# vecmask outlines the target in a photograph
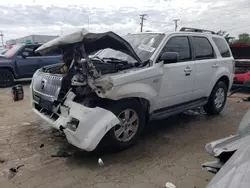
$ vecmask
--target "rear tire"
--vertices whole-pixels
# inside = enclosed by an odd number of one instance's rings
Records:
[[[6,69],[2,69],[1,71],[0,69],[0,88],[4,88],[12,86],[14,83],[14,76],[11,71],[10,71]]]
[[[216,115],[220,113],[223,109],[225,105],[227,99],[227,95],[228,89],[224,82],[222,81],[218,81],[220,82],[217,82],[212,91],[209,98],[208,102],[204,107],[205,112],[208,114],[212,115]]]
[[[135,100],[131,99],[126,99],[114,103],[105,108],[112,112],[120,119],[122,123],[119,125],[114,126],[107,134],[108,141],[112,148],[119,151],[127,148],[135,144],[138,140],[138,138],[144,127],[145,121],[145,113],[142,109],[140,103]]]

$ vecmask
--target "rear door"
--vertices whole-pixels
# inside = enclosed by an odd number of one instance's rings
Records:
[[[192,38],[192,42],[194,51],[195,65],[196,72],[195,75],[194,92],[193,94],[195,98],[197,98],[208,97],[209,89],[210,89],[213,82],[213,77],[215,73],[216,66],[219,66],[216,64],[220,61],[216,59],[216,55],[210,40],[207,37],[203,36],[193,36]]]

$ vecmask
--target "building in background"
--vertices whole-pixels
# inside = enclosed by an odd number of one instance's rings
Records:
[[[58,37],[58,36],[42,35],[28,35],[30,36],[26,36],[21,38],[9,40],[6,41],[6,45],[8,46],[20,43],[45,43],[49,41]]]

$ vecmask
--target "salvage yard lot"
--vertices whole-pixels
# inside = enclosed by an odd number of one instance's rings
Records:
[[[151,188],[164,187],[166,182],[172,182],[179,188],[204,188],[213,176],[209,173],[201,170],[200,166],[204,161],[215,160],[206,153],[204,147],[207,142],[234,134],[239,122],[249,107],[250,103],[244,102],[239,102],[241,95],[238,94],[228,99],[227,106],[219,117],[210,117],[202,113],[198,110],[195,112],[190,112],[166,119],[162,121],[154,121],[149,123],[139,141],[134,147],[118,153],[112,153],[104,151],[96,153],[87,153],[71,146],[59,133],[52,130],[33,113],[29,105],[29,99],[28,84],[26,83],[24,87],[25,96],[23,101],[14,102],[11,97],[11,93],[10,89],[0,89],[0,188],[22,187],[27,188],[32,187],[43,188],[41,187],[102,188]],[[66,151],[73,154],[67,158],[54,158],[50,156],[60,150]],[[24,164],[17,172],[14,177],[10,178],[9,168]],[[97,161],[100,156],[105,164],[101,167]]]

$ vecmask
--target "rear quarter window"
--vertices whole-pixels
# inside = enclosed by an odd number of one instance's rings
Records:
[[[220,52],[220,53],[223,58],[230,57],[231,57],[230,51],[228,46],[225,40],[221,38],[213,37],[212,39],[215,43],[217,47]]]
[[[204,59],[211,59],[215,58],[214,51],[212,46],[208,39],[205,37],[199,37],[195,36],[193,37],[193,41],[195,52],[195,59],[201,60]]]

